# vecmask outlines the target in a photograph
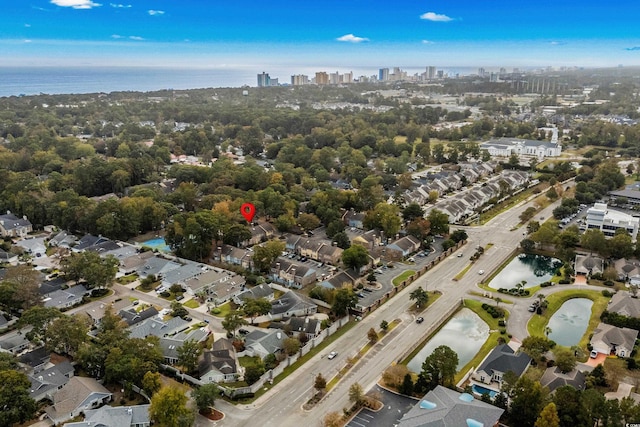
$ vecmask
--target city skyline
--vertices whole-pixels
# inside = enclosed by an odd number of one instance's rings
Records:
[[[393,2],[354,0],[349,2],[329,0],[319,4],[294,4],[280,0],[269,2],[172,2],[167,0],[116,2],[85,0],[35,0],[29,3],[15,2],[4,8],[5,24],[0,30],[0,44],[4,65],[15,66],[43,65],[64,66],[118,65],[125,66],[159,66],[271,71],[283,80],[294,74],[310,73],[312,69],[340,70],[369,68],[374,72],[382,67],[422,68],[426,66],[459,67],[600,67],[640,65],[640,38],[635,30],[635,18],[640,12],[640,3],[629,1],[616,2],[616,8],[604,8],[601,2],[583,1],[578,8],[573,2],[544,0],[533,4],[514,4],[501,0],[485,3],[468,1],[421,3],[405,0]]]

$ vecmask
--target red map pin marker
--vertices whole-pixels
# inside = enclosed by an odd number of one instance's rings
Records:
[[[251,203],[245,203],[241,206],[240,211],[243,217],[250,223],[251,223],[254,217],[255,213],[255,206]]]

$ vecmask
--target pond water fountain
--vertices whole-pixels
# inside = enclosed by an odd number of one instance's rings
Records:
[[[587,329],[591,313],[593,303],[590,299],[584,298],[575,298],[567,301],[553,314],[549,321],[547,326],[552,330],[547,337],[554,341],[559,345],[570,347],[578,344]]]
[[[464,308],[456,314],[431,338],[414,358],[407,365],[410,371],[419,373],[422,369],[422,363],[438,346],[445,345],[449,347],[458,354],[459,362],[457,368],[459,370],[465,365],[475,356],[489,336],[489,327],[480,317],[468,308]]]
[[[533,287],[550,280],[558,269],[562,266],[562,262],[558,259],[546,256],[533,254],[522,254],[516,257],[499,272],[491,281],[488,286],[494,289],[504,288],[508,289],[516,287],[516,284],[525,281],[524,289]]]

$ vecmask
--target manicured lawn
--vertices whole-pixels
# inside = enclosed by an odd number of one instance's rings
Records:
[[[254,357],[246,356],[242,356],[244,357],[239,357],[238,360],[241,366],[246,367],[244,368],[251,366],[256,366],[258,365],[260,361],[259,357],[255,356]]]
[[[217,317],[224,318],[226,315],[232,311],[231,306],[229,302],[226,302],[226,303],[219,306],[211,310],[211,314]],[[219,313],[216,312],[216,309],[219,310]]]
[[[527,327],[529,335],[534,336],[544,336],[544,329],[552,315],[560,308],[563,303],[570,299],[577,298],[587,298],[593,301],[591,315],[587,329],[584,335],[581,339],[578,345],[581,347],[586,347],[589,335],[600,322],[600,316],[606,308],[610,298],[603,296],[601,292],[585,290],[573,290],[570,289],[552,294],[547,296],[548,306],[546,310],[540,315],[535,314],[528,323]]]
[[[394,286],[398,286],[404,281],[416,273],[414,270],[407,270],[402,273],[396,277],[392,281]]]
[[[124,285],[134,282],[138,277],[136,274],[130,274],[132,275],[123,276],[119,278],[116,280],[119,284]]]
[[[197,300],[193,299],[191,299],[189,300],[183,304],[185,307],[194,309],[198,307],[200,305]]]

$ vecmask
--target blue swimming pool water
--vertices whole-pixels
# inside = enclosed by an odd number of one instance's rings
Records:
[[[490,394],[489,395],[492,399],[498,394],[496,391],[480,386],[476,384],[472,384],[472,391],[477,394],[482,395],[486,393]]]
[[[142,246],[146,246],[159,251],[166,252],[171,252],[171,250],[164,239],[165,238],[154,238],[141,243]]]

